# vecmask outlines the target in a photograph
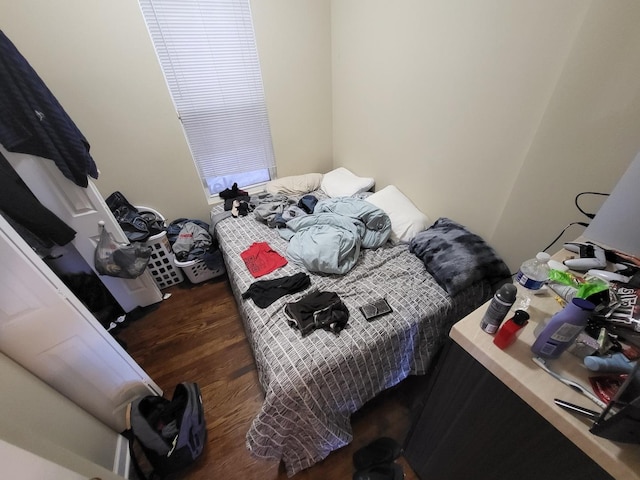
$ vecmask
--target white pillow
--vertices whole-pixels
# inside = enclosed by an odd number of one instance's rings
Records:
[[[317,190],[320,186],[323,175],[319,173],[310,173],[296,176],[288,176],[276,179],[271,181],[266,184],[265,188],[268,193],[275,194],[305,194]]]
[[[373,187],[374,183],[374,179],[369,177],[359,177],[344,167],[340,167],[325,174],[322,179],[321,188],[329,197],[334,197],[351,196],[357,193],[366,191]]]
[[[433,222],[422,212],[394,185],[390,185],[364,199],[381,209],[389,216],[392,226],[392,231],[390,237],[391,241],[395,243],[407,243],[411,241],[415,235],[429,227]]]

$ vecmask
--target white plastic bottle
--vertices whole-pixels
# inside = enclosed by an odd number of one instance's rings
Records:
[[[542,288],[549,278],[549,268],[548,263],[551,258],[550,255],[544,252],[539,252],[535,258],[524,261],[515,277],[516,282],[523,286],[525,290],[523,297],[517,308],[525,311],[529,306],[531,302],[531,296],[533,292]]]

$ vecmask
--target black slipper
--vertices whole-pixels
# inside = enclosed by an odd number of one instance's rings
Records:
[[[402,480],[404,477],[404,472],[401,465],[394,463],[389,463],[387,464],[379,464],[367,469],[356,471],[353,476],[353,480]]]
[[[387,437],[381,437],[356,451],[353,455],[353,462],[356,470],[364,470],[378,464],[390,464],[402,454],[402,448],[394,439]]]

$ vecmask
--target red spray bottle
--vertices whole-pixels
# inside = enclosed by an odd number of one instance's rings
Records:
[[[529,315],[525,310],[516,310],[513,317],[506,321],[502,326],[496,335],[493,341],[499,348],[504,349],[513,343],[514,343],[520,330],[528,323]]]

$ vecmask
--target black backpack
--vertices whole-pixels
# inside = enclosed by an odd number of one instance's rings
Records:
[[[147,210],[139,209],[131,204],[121,192],[117,191],[106,197],[105,202],[111,211],[130,242],[144,242],[150,237],[158,234],[166,230],[164,223],[164,219],[159,218],[154,212]]]
[[[163,478],[190,465],[202,454],[206,439],[206,427],[200,390],[196,383],[183,382],[176,386],[171,400],[158,396],[147,396],[136,400],[130,404],[130,428],[124,434],[128,438],[132,462],[139,478],[143,479],[156,477]],[[149,478],[144,474],[135,456],[134,443],[137,439],[145,456],[153,470]]]

